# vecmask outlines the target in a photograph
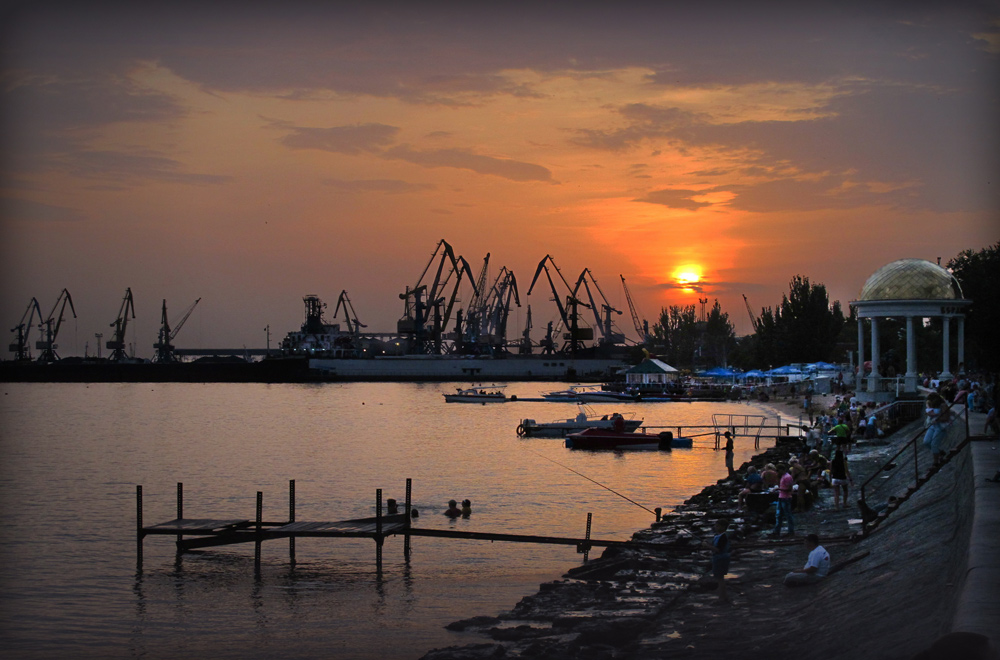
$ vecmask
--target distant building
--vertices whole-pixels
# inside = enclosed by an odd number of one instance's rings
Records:
[[[625,378],[626,386],[632,386],[639,387],[653,385],[665,385],[677,380],[679,373],[677,369],[655,358],[646,358],[639,364],[625,372]]]

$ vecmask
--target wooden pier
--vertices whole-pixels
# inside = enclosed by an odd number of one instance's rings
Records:
[[[191,550],[244,543],[255,543],[255,572],[260,573],[261,544],[266,540],[288,539],[290,561],[295,564],[295,538],[367,538],[375,541],[377,570],[381,570],[383,542],[389,536],[402,535],[404,539],[404,557],[409,558],[411,536],[473,540],[564,545],[575,546],[587,562],[592,547],[639,547],[657,544],[591,539],[592,514],[588,512],[585,536],[580,538],[423,528],[414,527],[411,502],[412,480],[406,479],[406,498],[402,513],[382,515],[382,489],[376,489],[375,517],[336,521],[296,521],[295,516],[295,480],[289,481],[289,519],[281,521],[265,521],[262,516],[263,494],[257,491],[256,519],[185,518],[183,511],[183,483],[177,483],[177,518],[148,526],[143,525],[143,499],[142,486],[138,484],[136,492],[137,518],[137,565],[141,569],[143,558],[143,540],[148,535],[174,535],[178,555]],[[658,522],[661,510],[656,508],[655,513]]]

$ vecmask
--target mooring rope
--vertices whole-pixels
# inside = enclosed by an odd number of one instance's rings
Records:
[[[580,472],[561,463],[532,449],[527,448],[530,452],[535,454],[560,466],[615,494],[629,502],[656,516],[656,512],[638,503],[624,495],[605,485],[585,475]]]

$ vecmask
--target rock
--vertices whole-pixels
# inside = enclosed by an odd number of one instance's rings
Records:
[[[547,628],[537,628],[524,624],[509,628],[491,628],[488,633],[492,639],[499,641],[518,641],[545,636],[551,634],[551,629]]]
[[[500,618],[489,616],[478,616],[454,622],[445,626],[446,630],[457,631],[464,631],[470,628],[486,628],[495,625],[500,622]]]
[[[579,633],[579,643],[592,645],[603,644],[619,647],[634,641],[640,632],[649,625],[649,621],[636,617],[624,617],[620,618],[584,620],[573,627],[573,632]]]
[[[485,660],[505,657],[506,653],[505,646],[498,644],[472,644],[472,645],[448,647],[431,651],[422,657],[421,660]]]

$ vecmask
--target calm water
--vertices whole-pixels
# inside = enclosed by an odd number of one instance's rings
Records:
[[[287,541],[265,542],[261,580],[254,580],[252,543],[190,554],[175,562],[172,537],[146,537],[143,571],[135,571],[135,485],[143,484],[146,525],[175,518],[176,482],[184,481],[186,517],[254,518],[256,491],[264,492],[264,519],[285,519],[289,478],[296,480],[298,520],[336,520],[373,515],[375,488],[403,502],[406,477],[411,477],[420,526],[582,537],[588,512],[594,512],[593,537],[623,540],[653,521],[647,512],[568,470],[576,470],[649,508],[670,508],[726,473],[722,454],[711,450],[708,438],[694,449],[669,452],[573,452],[559,439],[519,439],[514,431],[520,418],[548,421],[575,415],[574,404],[524,402],[484,405],[445,404],[442,396],[453,384],[310,385],[201,384],[0,384],[0,637],[5,657],[190,657],[200,655],[228,658],[417,658],[431,648],[485,640],[444,630],[446,623],[469,616],[502,612],[582,560],[572,547],[415,538],[410,563],[404,563],[401,537],[386,540],[382,574],[376,574],[372,540],[299,539],[296,567],[289,566]],[[598,412],[634,411],[649,425],[710,424],[712,413],[761,414],[763,410],[741,404],[595,404]],[[451,521],[442,515],[448,499],[472,499],[472,518]],[[565,384],[511,384],[507,393],[530,397]],[[752,440],[737,442],[737,465],[753,453]]]

